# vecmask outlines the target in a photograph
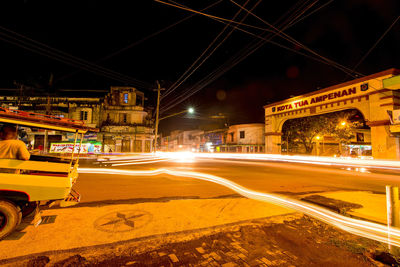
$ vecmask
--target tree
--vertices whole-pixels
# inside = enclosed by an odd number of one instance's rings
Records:
[[[317,136],[326,133],[326,127],[329,122],[327,116],[314,116],[298,119],[286,121],[284,125],[282,130],[283,134],[282,139],[287,141],[292,148],[298,144],[304,146],[305,151],[308,155],[312,152],[314,139]]]
[[[285,143],[286,147],[290,146],[293,150],[298,144],[303,146],[307,154],[311,154],[314,142],[316,137],[322,135],[329,135],[336,138],[339,142],[339,152],[342,153],[342,144],[348,144],[354,136],[354,129],[359,128],[363,123],[362,115],[357,111],[351,110],[349,111],[343,111],[321,115],[313,116],[290,120],[285,123],[282,128],[283,136],[282,134],[282,139]]]
[[[359,112],[357,111],[344,111],[340,112],[329,114],[330,119],[329,120],[329,125],[327,128],[327,133],[336,138],[339,142],[339,153],[343,155],[343,150],[342,148],[343,144],[348,144],[352,141],[350,140],[355,137],[354,130],[363,126],[363,121],[360,116],[356,117]]]

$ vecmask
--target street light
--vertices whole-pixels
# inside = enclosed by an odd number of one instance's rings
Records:
[[[160,121],[164,119],[168,118],[185,113],[189,113],[192,114],[194,113],[194,109],[193,107],[189,107],[187,110],[179,111],[181,112],[174,113],[158,119],[156,119],[155,132],[154,149],[154,154],[156,151],[157,145],[158,127],[159,121]]]
[[[345,126],[346,125],[346,121],[342,121],[340,124],[342,125],[340,126]]]
[[[316,153],[318,157],[320,153],[319,149],[320,151],[319,139],[320,141],[321,137],[319,135],[314,138],[317,140],[316,145]]]

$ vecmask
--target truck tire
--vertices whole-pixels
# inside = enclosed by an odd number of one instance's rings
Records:
[[[13,203],[5,200],[0,200],[0,240],[12,233],[16,228],[19,224],[21,222],[22,214],[19,207]]]

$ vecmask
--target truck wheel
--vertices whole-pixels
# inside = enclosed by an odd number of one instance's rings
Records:
[[[22,215],[20,210],[19,207],[12,203],[8,201],[2,200],[0,200],[0,240],[12,233],[19,224],[21,221]]]

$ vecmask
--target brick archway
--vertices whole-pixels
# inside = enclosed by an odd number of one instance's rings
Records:
[[[303,95],[270,104],[264,106],[265,112],[265,141],[266,153],[280,153],[280,147],[283,123],[287,120],[330,113],[350,109],[356,109],[360,111],[367,123],[371,128],[371,140],[373,155],[374,158],[400,159],[399,137],[391,135],[389,128],[390,120],[387,112],[396,109],[400,109],[400,81],[397,82],[400,72],[398,69],[390,69],[385,71],[351,81],[326,88]]]

